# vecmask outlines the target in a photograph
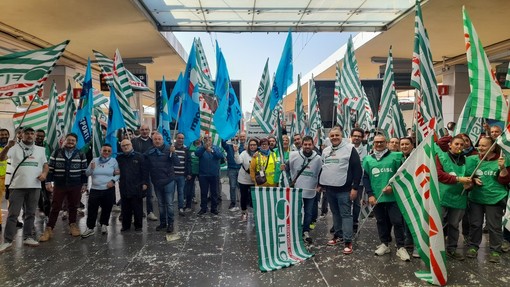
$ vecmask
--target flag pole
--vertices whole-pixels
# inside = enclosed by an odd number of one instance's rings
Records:
[[[179,106],[177,116],[175,120],[176,120],[175,127],[174,125],[173,140],[175,141],[177,133],[178,127],[179,118],[181,113],[182,103],[182,97],[183,96],[179,97]]]
[[[415,146],[418,146],[418,142],[417,119],[417,100],[419,97],[419,93],[420,93],[416,88],[415,91],[414,101],[413,108],[413,114],[412,131],[416,132],[415,133],[416,139]],[[412,137],[412,133],[410,136]]]
[[[23,116],[18,126],[18,127],[22,127],[23,122],[26,117],[26,116],[32,105],[39,92],[38,92],[34,94],[32,99],[28,107],[25,111]]]
[[[362,228],[366,222],[368,218],[371,218],[368,215],[359,225],[358,230],[354,236],[353,235],[353,240],[355,240],[357,239],[360,232]],[[381,192],[381,193],[376,200],[376,204],[370,207],[368,214],[372,213],[375,207],[384,193],[385,192]],[[364,189],[363,192],[365,192]]]

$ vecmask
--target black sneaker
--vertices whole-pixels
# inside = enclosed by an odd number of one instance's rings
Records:
[[[334,225],[329,231],[330,233],[334,233],[335,232]]]
[[[447,251],[446,253],[448,257],[449,257],[458,261],[463,261],[465,259],[464,255],[456,251]]]
[[[231,202],[229,206],[229,210],[235,207],[235,203]]]
[[[19,221],[16,222],[16,227],[19,228],[23,228],[23,223]]]
[[[137,227],[136,226],[135,231],[140,232],[138,231],[142,231],[142,227]]]
[[[165,229],[166,228],[168,227],[165,225],[160,225],[156,227],[156,231],[160,231]]]
[[[196,214],[200,216],[201,215],[205,214],[207,211],[202,209]]]
[[[219,214],[218,210],[211,210],[211,213],[215,215],[218,215]]]
[[[173,224],[169,224],[166,230],[167,233],[171,233],[174,231],[174,227]]]

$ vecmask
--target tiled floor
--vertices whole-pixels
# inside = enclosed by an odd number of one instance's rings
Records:
[[[374,218],[369,220],[355,244],[355,254],[343,255],[339,247],[329,247],[325,245],[330,235],[328,231],[331,224],[331,216],[320,220],[312,234],[316,244],[309,249],[316,255],[303,263],[281,270],[265,273],[259,272],[257,260],[257,244],[252,217],[246,222],[240,222],[240,212],[228,212],[229,201],[223,200],[220,216],[209,214],[200,217],[188,212],[185,217],[176,216],[176,229],[179,239],[167,243],[164,232],[155,231],[158,222],[144,222],[143,232],[120,232],[120,224],[117,219],[118,213],[113,213],[108,235],[96,234],[86,239],[74,238],[67,234],[69,229],[59,219],[54,238],[36,248],[23,247],[19,236],[16,241],[15,247],[10,251],[0,255],[0,286],[294,286],[429,286],[414,276],[414,272],[424,267],[420,260],[414,259],[410,262],[402,262],[396,258],[393,246],[391,254],[379,257],[373,255],[374,248],[378,245]],[[504,254],[500,265],[487,262],[487,249],[484,236],[479,258],[461,262],[447,261],[449,286],[510,286],[510,254]],[[85,219],[80,217],[80,228],[85,229]],[[224,184],[223,192],[229,188]],[[42,228],[39,221],[38,232]]]

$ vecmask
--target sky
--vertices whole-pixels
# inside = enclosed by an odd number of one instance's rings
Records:
[[[242,105],[243,113],[252,111],[253,104],[266,60],[269,58],[269,72],[272,76],[276,71],[287,35],[287,33],[206,33],[173,32],[185,50],[189,53],[194,37],[199,37],[202,42],[212,74],[213,80],[216,74],[215,51],[215,41],[217,40],[226,60],[227,66],[231,80],[241,80]],[[294,82],[296,82],[298,73],[305,75],[322,62],[347,42],[350,33],[321,32],[323,33],[292,33],[293,51]]]

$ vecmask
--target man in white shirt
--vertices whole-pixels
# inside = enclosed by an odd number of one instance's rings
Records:
[[[10,194],[9,199],[8,217],[4,234],[4,243],[0,245],[0,253],[4,252],[12,247],[12,242],[16,235],[16,222],[23,205],[25,208],[24,215],[23,238],[24,245],[35,247],[39,245],[39,242],[33,239],[33,229],[36,209],[39,198],[41,186],[41,182],[45,181],[48,171],[48,166],[44,148],[35,145],[35,129],[26,126],[23,130],[22,139],[19,143],[11,139],[0,153],[0,161],[5,160],[9,158],[10,162],[8,163],[6,181],[9,185]]]

